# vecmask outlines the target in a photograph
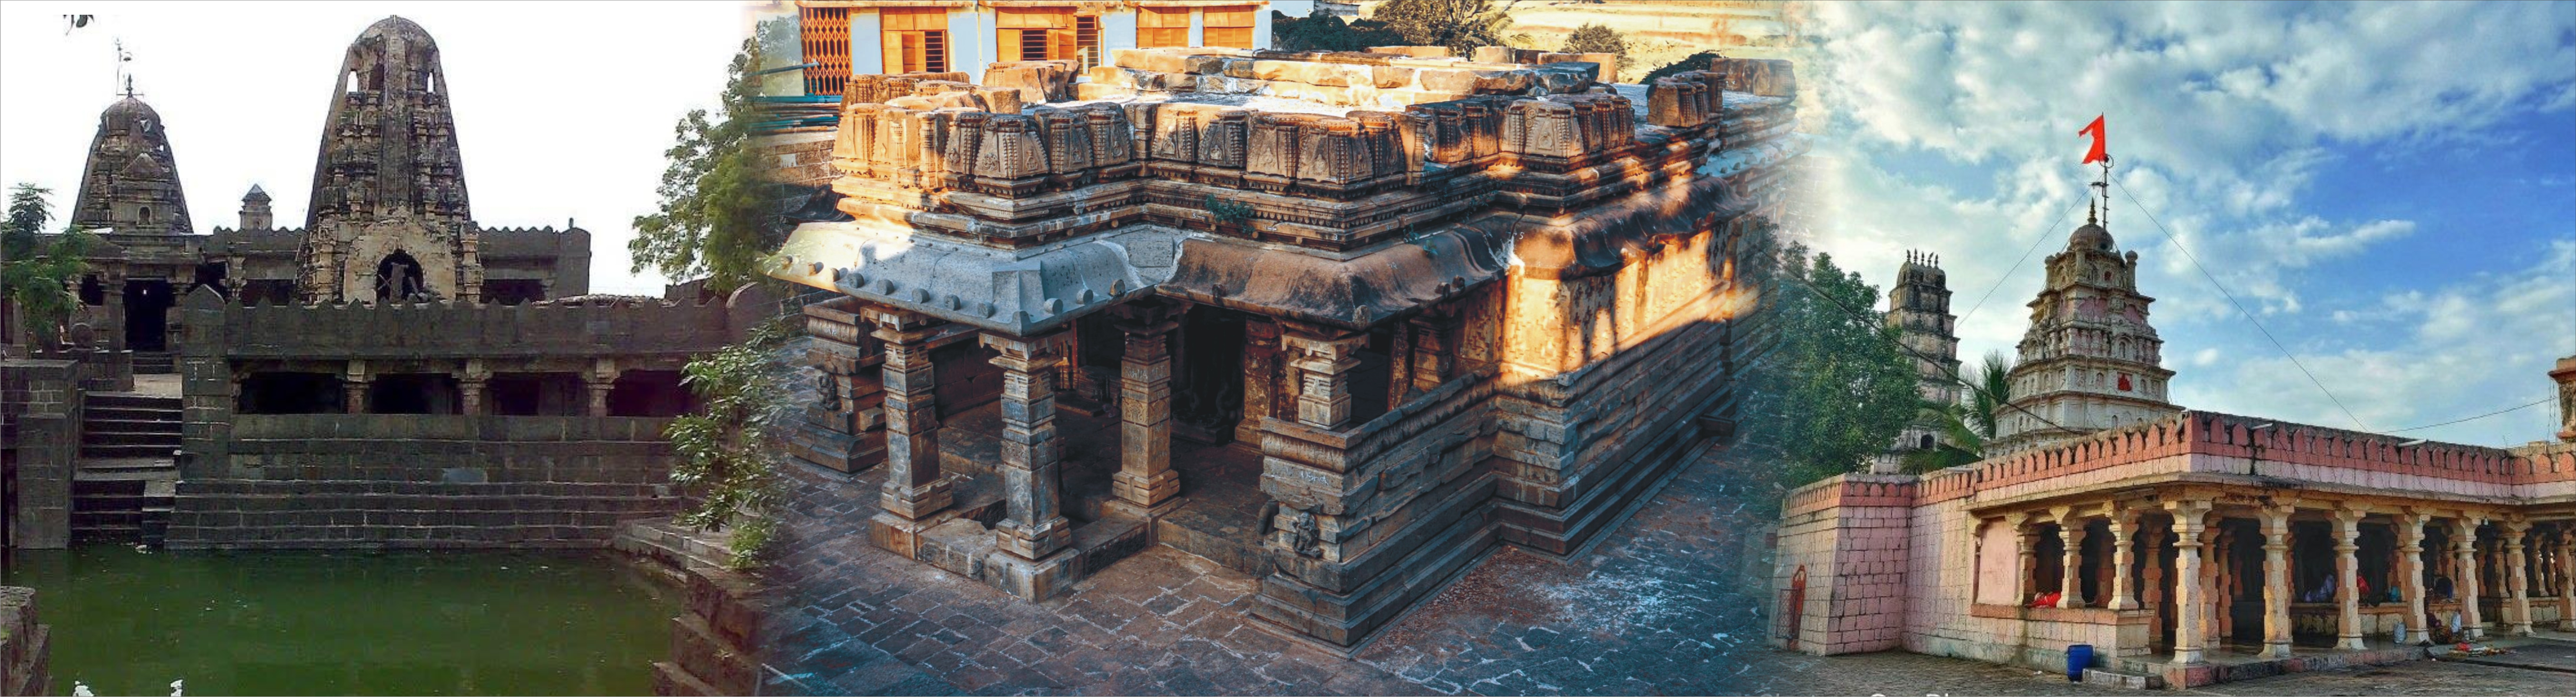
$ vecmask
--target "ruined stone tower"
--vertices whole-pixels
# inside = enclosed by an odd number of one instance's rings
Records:
[[[415,296],[478,301],[484,272],[477,251],[478,230],[471,217],[437,44],[420,26],[400,17],[388,17],[367,28],[351,45],[338,74],[315,173],[304,245],[300,251],[300,291],[307,300],[392,300]]]
[[[1918,371],[1918,389],[1923,399],[1942,405],[1958,403],[1961,389],[1957,377],[1960,364],[1957,354],[1956,317],[1949,311],[1951,293],[1946,286],[1946,273],[1938,265],[1937,257],[1927,252],[1909,251],[1889,292],[1886,322],[1899,331],[1899,339]],[[1879,470],[1893,472],[1904,452],[1929,449],[1948,440],[1938,422],[1925,417],[1906,426],[1888,456],[1879,458]]]
[[[173,156],[161,118],[155,110],[134,96],[130,88],[125,96],[102,112],[70,221],[84,228],[110,228],[123,233],[189,234],[193,232]]]
[[[2013,409],[1999,416],[1998,442],[1985,453],[1992,456],[2073,438],[2092,432],[2161,418],[2181,411],[2168,401],[2167,384],[2174,372],[2160,367],[2161,340],[2147,319],[2151,298],[2136,291],[2137,252],[2118,252],[2111,236],[2089,212],[2087,223],[2073,231],[2066,249],[2046,259],[2046,286],[2031,303],[2032,322],[2019,346],[2019,360],[2011,375]]]
[[[272,229],[274,225],[274,217],[270,205],[271,199],[260,186],[254,184],[242,199],[242,207],[239,212],[239,230],[265,230]]]

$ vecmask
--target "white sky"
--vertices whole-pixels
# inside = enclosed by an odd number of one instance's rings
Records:
[[[441,46],[474,217],[484,227],[564,226],[568,217],[593,233],[592,291],[659,295],[665,278],[628,272],[632,217],[656,210],[658,181],[676,121],[691,108],[712,108],[729,62],[747,29],[741,5],[732,2],[578,3],[425,2],[245,3],[9,2],[0,5],[0,185],[30,182],[51,188],[57,215],[70,210],[100,111],[117,99],[113,42],[124,40],[137,93],[164,118],[197,233],[237,224],[240,196],[256,183],[270,193],[279,226],[301,227],[334,76],[349,43],[375,21],[397,13],[423,26]],[[67,31],[63,14],[95,14],[88,27]]]

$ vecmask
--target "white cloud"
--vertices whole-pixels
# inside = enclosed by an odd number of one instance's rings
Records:
[[[99,111],[114,101],[112,42],[120,38],[133,55],[134,84],[166,122],[193,221],[201,232],[234,224],[241,194],[256,183],[272,194],[279,224],[301,226],[333,76],[350,41],[376,20],[398,13],[424,26],[441,46],[475,219],[487,227],[561,226],[571,218],[593,233],[593,290],[657,294],[664,279],[627,273],[631,217],[653,211],[673,124],[689,109],[712,106],[731,57],[748,30],[741,4],[721,2],[604,6],[579,3],[139,3],[127,4],[10,2],[0,12],[0,183],[33,182],[53,189],[57,212],[70,209]],[[67,33],[63,14],[95,13],[90,26]]]

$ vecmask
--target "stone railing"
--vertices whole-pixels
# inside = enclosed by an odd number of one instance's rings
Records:
[[[237,358],[393,358],[639,355],[688,355],[712,351],[741,339],[753,325],[776,312],[740,295],[727,304],[646,300],[554,301],[512,305],[455,302],[241,306],[203,289],[186,298],[186,353]]]

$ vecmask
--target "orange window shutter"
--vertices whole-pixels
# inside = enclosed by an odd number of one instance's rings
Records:
[[[996,30],[996,42],[997,50],[995,56],[997,60],[1018,60],[1022,54],[1021,30],[1016,28],[1001,28]]]
[[[1048,34],[1049,42],[1048,59],[1053,60],[1078,60],[1078,46],[1076,32],[1069,27],[1049,30]]]

